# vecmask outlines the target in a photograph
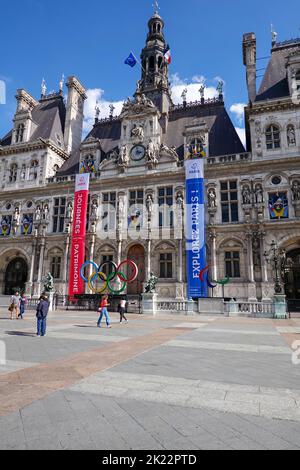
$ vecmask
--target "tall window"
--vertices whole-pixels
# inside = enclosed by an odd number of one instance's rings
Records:
[[[143,216],[144,194],[144,190],[136,190],[134,191],[130,191],[129,196],[129,212],[128,216],[129,216],[128,224],[129,228],[134,229],[138,231],[142,229],[143,223]]]
[[[165,254],[160,254],[160,278],[163,279],[171,279],[173,276],[173,260],[172,253],[163,253]]]
[[[231,278],[240,278],[240,253],[235,251],[236,252],[226,252],[225,255],[225,270],[226,276],[230,277]]]
[[[53,218],[53,233],[62,233],[64,230],[64,222],[66,214],[66,198],[56,198],[54,199]]]
[[[221,196],[222,218],[222,223],[231,223],[239,221],[238,210],[238,200],[237,181],[228,181],[226,182],[221,182]]]
[[[102,197],[103,202],[102,207],[102,229],[106,232],[110,231],[115,230],[116,226],[116,195],[115,191],[110,193],[103,193],[103,199]]]
[[[102,265],[103,263],[112,262],[114,260],[114,256],[112,255],[103,255],[102,258]],[[102,271],[107,277],[111,272],[112,274],[113,270],[109,265],[105,265],[102,269]]]
[[[25,127],[24,124],[20,124],[17,128],[16,135],[16,143],[20,143],[23,142],[24,136]]]
[[[51,273],[54,279],[59,279],[61,275],[61,264],[62,260],[61,257],[57,256],[51,258]]]
[[[17,181],[18,165],[16,164],[12,164],[10,168],[9,182],[11,182],[12,183]]]
[[[167,187],[165,188],[160,188],[158,191],[159,218],[159,227],[173,227],[174,225],[173,199],[173,187]]]
[[[266,145],[268,150],[277,149],[281,147],[280,130],[277,126],[273,125],[272,125],[267,128],[266,133]]]

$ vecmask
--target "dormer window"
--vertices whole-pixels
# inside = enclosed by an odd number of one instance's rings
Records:
[[[281,147],[280,128],[274,125],[270,125],[266,130],[266,146],[268,150],[278,149]]]
[[[16,135],[16,143],[20,143],[23,142],[24,138],[24,134],[25,128],[24,124],[20,124],[17,128]]]

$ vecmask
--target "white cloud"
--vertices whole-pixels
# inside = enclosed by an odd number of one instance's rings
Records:
[[[246,148],[246,139],[245,128],[243,128],[235,127],[236,131],[240,138],[245,148]]]
[[[187,101],[200,101],[200,94],[199,90],[201,85],[206,85],[205,91],[205,99],[217,97],[219,93],[214,85],[207,85],[207,81],[205,77],[201,75],[196,75],[191,78],[193,79],[182,79],[177,72],[170,77],[172,97],[174,104],[178,104],[182,103],[182,93],[185,88],[187,89]],[[94,89],[90,89],[86,92],[87,96],[87,99],[85,103],[84,114],[83,132],[85,136],[91,131],[95,121],[95,108],[97,101],[101,111],[100,115],[100,119],[109,117],[110,112],[109,105],[113,104],[115,108],[114,115],[120,115],[125,99],[118,101],[107,101],[104,96],[105,94],[104,90],[100,88],[96,88]],[[225,81],[219,77],[215,77],[211,82]]]
[[[235,115],[236,120],[239,125],[242,125],[244,121],[244,109],[247,105],[243,103],[234,103],[230,108],[230,112]]]
[[[219,93],[215,86],[207,86],[205,77],[201,75],[192,77],[192,80],[184,79],[184,80],[180,78],[178,73],[172,75],[170,80],[171,82],[172,99],[174,104],[178,104],[182,103],[182,94],[185,88],[187,89],[187,101],[200,101],[200,94],[199,90],[201,85],[205,85],[205,99],[218,97]]]
[[[100,119],[108,118],[110,114],[109,105],[113,104],[115,108],[114,115],[120,115],[123,105],[123,101],[109,101],[105,100],[104,95],[104,90],[97,88],[94,89],[90,89],[86,91],[87,96],[87,100],[85,101],[84,114],[84,118],[83,131],[85,135],[91,130],[95,121],[95,109],[97,101],[100,108]]]

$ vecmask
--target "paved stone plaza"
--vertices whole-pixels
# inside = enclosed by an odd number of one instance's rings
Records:
[[[291,344],[300,338],[300,320],[278,321],[244,318],[170,316],[158,318],[130,315],[128,324],[118,324],[118,314],[113,315],[113,329],[96,329],[97,313],[88,312],[56,312],[48,318],[48,335],[44,338],[36,338],[34,313],[28,313],[24,321],[8,321],[6,309],[0,310],[0,340],[5,342],[7,351],[7,365],[0,365],[0,449],[87,449],[110,450],[151,449],[185,450],[208,449],[300,449],[300,365],[293,365]]]

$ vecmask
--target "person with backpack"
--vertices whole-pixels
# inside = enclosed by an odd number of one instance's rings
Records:
[[[100,316],[97,323],[97,327],[100,328],[101,328],[101,324],[103,317],[104,315],[106,319],[107,328],[111,328],[110,319],[108,312],[108,309],[107,309],[109,305],[108,302],[108,295],[104,295],[102,298],[100,305],[99,312],[100,312]]]
[[[14,312],[17,320],[19,316],[19,312],[20,300],[21,298],[18,291],[16,291],[14,295],[11,298],[11,303],[9,309],[9,310],[11,314],[11,318],[10,318],[12,321]]]
[[[47,317],[49,310],[50,304],[48,300],[48,296],[42,295],[40,299],[40,301],[37,307],[36,318],[37,316],[37,336],[40,337],[40,336],[44,337],[46,334],[46,325]]]

